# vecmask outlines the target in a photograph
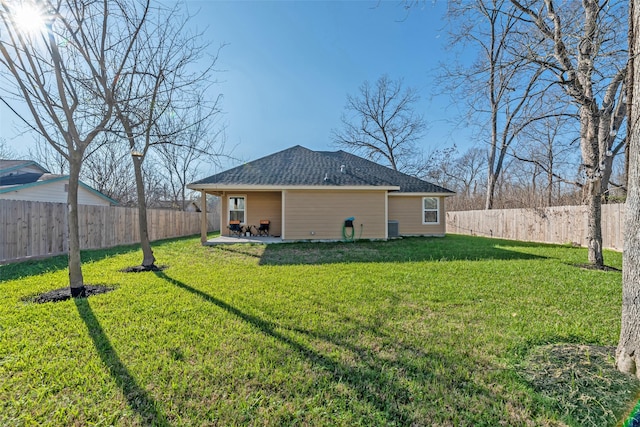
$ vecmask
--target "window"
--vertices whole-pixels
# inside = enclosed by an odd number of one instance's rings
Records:
[[[423,224],[439,224],[439,199],[436,197],[423,197]]]
[[[234,196],[229,198],[229,221],[235,220],[239,220],[241,223],[245,223],[245,197],[241,196]]]

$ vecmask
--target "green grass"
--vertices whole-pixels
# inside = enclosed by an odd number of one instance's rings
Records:
[[[612,355],[620,332],[621,272],[584,270],[576,266],[587,261],[585,249],[457,236],[442,238],[414,238],[384,242],[228,246],[202,247],[195,238],[159,242],[153,246],[158,262],[169,267],[159,273],[123,273],[118,270],[139,263],[142,255],[132,247],[83,253],[85,283],[116,287],[114,291],[84,299],[44,304],[29,303],[27,298],[66,285],[65,258],[0,266],[0,425],[262,425],[427,426],[572,425],[612,426],[622,421],[637,401],[640,382],[615,372]],[[606,252],[607,265],[621,269],[621,253]]]

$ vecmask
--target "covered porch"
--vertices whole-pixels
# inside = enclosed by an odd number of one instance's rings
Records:
[[[223,190],[213,190],[205,189],[201,190],[202,205],[206,208],[206,195],[212,195],[220,198],[220,222],[219,226],[220,236],[210,240],[206,234],[206,226],[203,222],[201,233],[201,240],[203,244],[208,245],[241,243],[277,243],[282,242],[282,208],[283,190],[268,188],[253,188],[240,187]]]

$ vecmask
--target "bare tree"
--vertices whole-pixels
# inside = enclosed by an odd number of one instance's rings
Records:
[[[522,21],[534,29],[521,38],[522,44],[517,46],[527,59],[541,65],[555,76],[555,80],[570,100],[578,106],[580,119],[580,144],[583,164],[586,176],[586,195],[589,212],[588,219],[587,241],[589,262],[601,268],[604,264],[602,245],[601,212],[602,197],[607,189],[618,132],[626,115],[626,104],[622,101],[626,71],[625,45],[623,39],[626,34],[624,15],[626,2],[606,1],[602,6],[598,0],[584,0],[580,2],[566,2],[558,5],[552,0],[534,0],[526,2],[510,0],[523,14]]]
[[[124,206],[134,206],[136,201],[136,193],[133,174],[130,159],[130,151],[126,149],[117,141],[112,140],[104,144],[90,156],[86,159],[81,177],[86,183],[107,196],[117,201]]]
[[[441,149],[432,150],[425,159],[423,168],[419,177],[457,192],[456,196],[447,201],[448,208],[455,210],[481,209],[483,205],[484,187],[487,164],[486,159],[487,151],[479,147],[472,147],[460,154],[457,148],[454,146]]]
[[[640,221],[640,109],[637,104],[640,99],[640,56],[636,53],[640,52],[640,9],[633,0],[629,4],[629,42],[630,50],[628,76],[629,84],[627,102],[629,109],[628,138],[629,144],[629,184],[626,203],[624,247],[623,254],[623,279],[621,329],[620,338],[616,351],[616,366],[620,371],[640,377]]]
[[[0,159],[10,159],[14,157],[15,157],[15,153],[8,147],[5,139],[4,138],[0,138]]]
[[[37,138],[35,141],[34,147],[28,150],[28,154],[29,158],[35,161],[44,167],[52,173],[63,175],[69,173],[69,166],[67,158],[57,150],[52,147],[52,145],[42,138]]]
[[[225,156],[225,127],[212,120],[203,120],[203,114],[210,115],[211,110],[203,111],[201,103],[195,101],[193,116],[187,116],[192,118],[194,122],[193,126],[178,126],[184,130],[175,134],[171,144],[161,144],[156,147],[161,167],[165,173],[166,181],[171,199],[184,211],[187,206],[187,184],[193,181],[200,175],[200,167],[205,163],[209,165],[213,164],[219,166],[220,158]]]
[[[460,155],[456,146],[446,148],[433,150],[428,156],[425,162],[425,166],[421,176],[425,179],[444,187],[455,190],[460,197],[467,197],[478,192],[480,175],[486,172],[486,151],[478,147],[472,147]]]
[[[14,88],[14,95],[23,98],[38,130],[51,146],[69,162],[68,220],[69,228],[69,280],[71,296],[76,297],[84,294],[84,282],[81,268],[78,211],[78,186],[82,163],[89,148],[97,136],[103,132],[112,118],[114,93],[118,78],[123,71],[148,11],[148,2],[105,0],[99,1],[61,0],[57,1],[41,0],[33,2],[40,9],[32,11],[32,19],[43,18],[47,28],[36,34],[28,34],[20,26],[15,8],[22,3],[2,0],[0,6],[0,66],[6,70],[3,74]]]
[[[200,41],[201,34],[193,34],[186,30],[190,17],[181,17],[176,6],[172,9],[159,10],[153,23],[143,29],[143,35],[135,46],[136,56],[131,58],[130,72],[122,76],[116,93],[115,114],[119,123],[115,128],[127,142],[132,155],[137,194],[141,243],[143,257],[141,268],[151,270],[155,269],[155,258],[150,243],[147,219],[143,164],[153,146],[172,144],[189,129],[203,126],[219,112],[218,104],[219,96],[211,103],[207,103],[202,95],[212,83],[212,75],[217,57],[213,57],[197,71],[193,71],[193,67],[200,57],[205,56],[206,45]],[[202,114],[196,118],[192,113],[196,105]]]
[[[389,76],[385,75],[378,79],[373,86],[367,80],[360,86],[358,96],[347,95],[346,113],[342,114],[342,129],[333,131],[333,142],[338,146],[353,152],[363,153],[370,159],[374,161],[382,159],[394,170],[404,171],[412,167],[412,163],[420,151],[416,148],[416,143],[423,135],[426,130],[426,123],[422,116],[414,111],[415,105],[419,100],[418,91],[412,87],[404,89],[402,79],[392,81]]]
[[[470,64],[446,64],[443,77],[446,87],[458,98],[463,97],[469,104],[470,115],[482,130],[479,134],[485,134],[488,157],[485,209],[493,209],[497,184],[504,167],[505,158],[518,140],[517,135],[530,124],[550,111],[540,111],[537,101],[540,94],[540,79],[545,68],[521,57],[510,48],[510,40],[518,35],[519,29],[518,11],[505,0],[475,0],[470,2],[461,0],[450,2],[449,17],[457,25],[452,36],[454,44],[465,46],[470,45],[479,51],[478,59]]]
[[[514,150],[509,154],[529,167],[528,175],[534,191],[530,198],[538,206],[551,206],[555,204],[554,200],[561,194],[561,186],[570,185],[580,188],[584,187],[584,182],[578,182],[569,178],[575,175],[579,167],[579,161],[576,147],[578,143],[574,137],[577,133],[574,128],[575,118],[570,114],[544,118],[540,121],[531,125],[521,133],[519,137],[522,141],[519,145],[519,150]],[[535,191],[538,186],[538,181],[542,181],[539,191]]]
[[[97,139],[97,149],[91,151],[91,155],[83,159],[83,167],[80,174],[80,180],[112,199],[118,201],[121,206],[135,206],[136,197],[132,168],[128,161],[130,154],[130,150],[123,150],[122,146],[111,141],[105,141],[106,135],[99,135]],[[68,161],[48,143],[41,139],[36,139],[34,147],[28,150],[28,157],[41,165],[53,173],[62,175],[69,174]]]
[[[480,180],[481,175],[486,173],[487,165],[485,161],[486,157],[486,150],[478,147],[472,147],[462,154],[456,161],[456,171],[455,175],[458,179],[461,185],[460,191],[466,196],[475,198],[483,190],[483,186]]]

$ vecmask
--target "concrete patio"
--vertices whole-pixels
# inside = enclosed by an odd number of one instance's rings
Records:
[[[235,244],[245,244],[249,243],[258,244],[270,244],[283,243],[283,241],[280,237],[264,236],[219,236],[212,239],[208,239],[204,245],[212,245]]]

